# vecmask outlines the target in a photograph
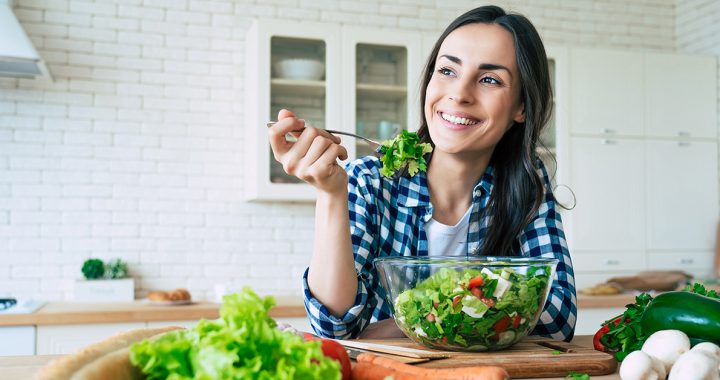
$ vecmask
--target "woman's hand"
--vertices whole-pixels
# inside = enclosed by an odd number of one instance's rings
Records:
[[[322,130],[311,127],[305,127],[305,121],[296,117],[291,111],[283,109],[278,113],[278,122],[269,129],[269,138],[275,159],[282,164],[286,173],[294,176],[312,185],[320,191],[330,194],[345,192],[347,188],[347,175],[345,171],[337,162],[338,158],[344,161],[348,156],[347,151],[340,143],[341,139]],[[287,141],[285,137],[288,132],[297,138],[296,142]],[[293,132],[299,130],[303,132]]]

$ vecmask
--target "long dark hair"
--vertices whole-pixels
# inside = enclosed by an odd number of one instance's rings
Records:
[[[482,6],[469,11],[455,19],[445,30],[437,41],[430,55],[425,68],[422,81],[420,110],[422,123],[418,131],[421,141],[433,144],[424,115],[424,108],[427,87],[434,72],[438,52],[442,43],[451,32],[462,26],[475,23],[496,24],[510,32],[514,41],[517,63],[521,79],[521,99],[524,105],[525,119],[523,123],[516,123],[508,130],[495,147],[490,163],[493,167],[495,182],[488,206],[484,211],[483,216],[491,216],[491,221],[485,234],[482,255],[502,256],[518,254],[516,239],[537,212],[544,196],[543,180],[537,173],[536,149],[540,133],[549,120],[552,109],[552,92],[546,53],[540,37],[533,25],[526,17],[518,14],[508,14],[502,8],[495,6]]]

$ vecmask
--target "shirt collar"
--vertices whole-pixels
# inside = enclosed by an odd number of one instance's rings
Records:
[[[430,199],[427,182],[427,176],[426,172],[418,172],[415,176],[408,178],[404,176],[399,179],[397,184],[398,194],[397,202],[399,206],[408,207],[426,207],[430,205]],[[477,200],[482,196],[486,194],[490,194],[493,188],[494,182],[494,169],[492,165],[488,165],[485,171],[476,185],[473,190],[473,200]]]

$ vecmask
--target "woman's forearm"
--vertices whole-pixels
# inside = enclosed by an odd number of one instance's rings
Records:
[[[336,194],[332,195],[319,191],[316,203],[314,245],[314,249],[308,274],[308,285],[314,297],[319,301],[336,317],[342,317],[354,303],[357,292],[357,278],[350,234],[347,190],[341,195]]]

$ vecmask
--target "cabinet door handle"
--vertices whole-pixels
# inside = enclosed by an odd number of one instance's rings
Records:
[[[620,261],[615,259],[609,259],[607,260],[606,261],[606,265],[619,265],[620,263]]]
[[[677,137],[690,137],[691,135],[691,133],[687,131],[678,131],[677,135],[679,136]]]
[[[686,141],[679,141],[678,144],[678,146],[683,147],[687,147],[691,145],[691,143]]]
[[[682,258],[678,261],[680,261],[680,264],[690,264],[694,263],[694,259],[690,258]]]
[[[615,132],[615,130],[614,129],[604,128],[601,131],[602,133],[607,134],[614,134]]]
[[[601,142],[602,145],[614,145],[618,142],[616,140],[606,139],[602,139]]]

